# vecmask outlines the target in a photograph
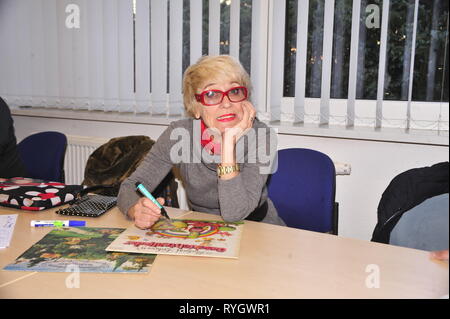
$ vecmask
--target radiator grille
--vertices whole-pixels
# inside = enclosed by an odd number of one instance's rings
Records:
[[[65,176],[65,183],[74,185],[79,184],[83,181],[84,177],[84,170],[88,159],[91,153],[101,145],[107,142],[110,139],[103,138],[80,136],[74,136],[68,135],[68,144],[66,152],[64,164]]]

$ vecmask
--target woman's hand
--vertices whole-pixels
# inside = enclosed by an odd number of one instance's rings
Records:
[[[241,129],[243,133],[242,135],[244,135],[248,130],[252,128],[254,119],[256,115],[256,111],[254,107],[251,102],[247,101],[242,102],[243,113],[243,117],[242,120],[235,126]]]
[[[243,110],[243,116],[240,122],[235,125],[234,127],[226,129],[222,137],[222,140],[224,144],[231,142],[235,143],[252,128],[254,119],[256,115],[256,110],[250,101],[245,101],[241,103]]]
[[[138,200],[136,204],[130,208],[128,212],[128,216],[132,219],[134,219],[135,226],[141,229],[147,229],[151,227],[161,216],[161,210],[148,198],[143,197]],[[162,206],[164,203],[164,198],[159,197],[161,198],[157,198],[157,200]]]

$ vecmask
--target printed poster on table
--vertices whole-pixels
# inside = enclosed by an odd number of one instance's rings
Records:
[[[170,221],[161,218],[151,229],[142,230],[133,225],[127,229],[105,249],[110,251],[142,253],[179,255],[211,257],[238,258],[241,236],[244,222],[207,221],[205,220],[174,220]]]
[[[156,256],[157,255],[123,253],[121,252],[107,252],[105,249],[116,237],[126,229],[119,228],[63,227],[52,230],[39,241],[17,258],[15,262],[7,265],[4,270],[21,271],[54,272],[70,272],[123,273],[144,273],[148,272]]]

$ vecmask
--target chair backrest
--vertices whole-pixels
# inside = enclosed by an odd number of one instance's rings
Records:
[[[276,172],[269,177],[268,188],[269,197],[274,204],[281,218],[286,222],[287,226],[308,230],[320,232],[330,232],[337,235],[337,213],[335,203],[335,192],[336,184],[335,167],[331,159],[325,154],[315,150],[300,148],[287,149],[279,150],[277,154],[278,168]]]
[[[64,160],[67,144],[67,139],[65,135],[59,132],[51,131],[47,131],[30,135],[21,141],[18,145],[18,151],[26,168],[28,173],[28,177],[49,181],[64,182],[65,178],[64,173]]]
[[[404,213],[392,230],[390,236],[389,244],[405,247],[430,251],[434,251],[448,249],[449,243],[449,193],[445,193],[428,199]]]

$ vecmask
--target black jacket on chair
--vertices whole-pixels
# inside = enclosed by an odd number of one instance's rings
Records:
[[[416,168],[408,170],[396,176],[391,182],[383,193],[377,211],[378,217],[378,221],[373,233],[371,241],[385,243],[389,243],[391,232],[403,214],[424,201],[429,198],[449,192],[449,162],[442,162],[428,167]]]

